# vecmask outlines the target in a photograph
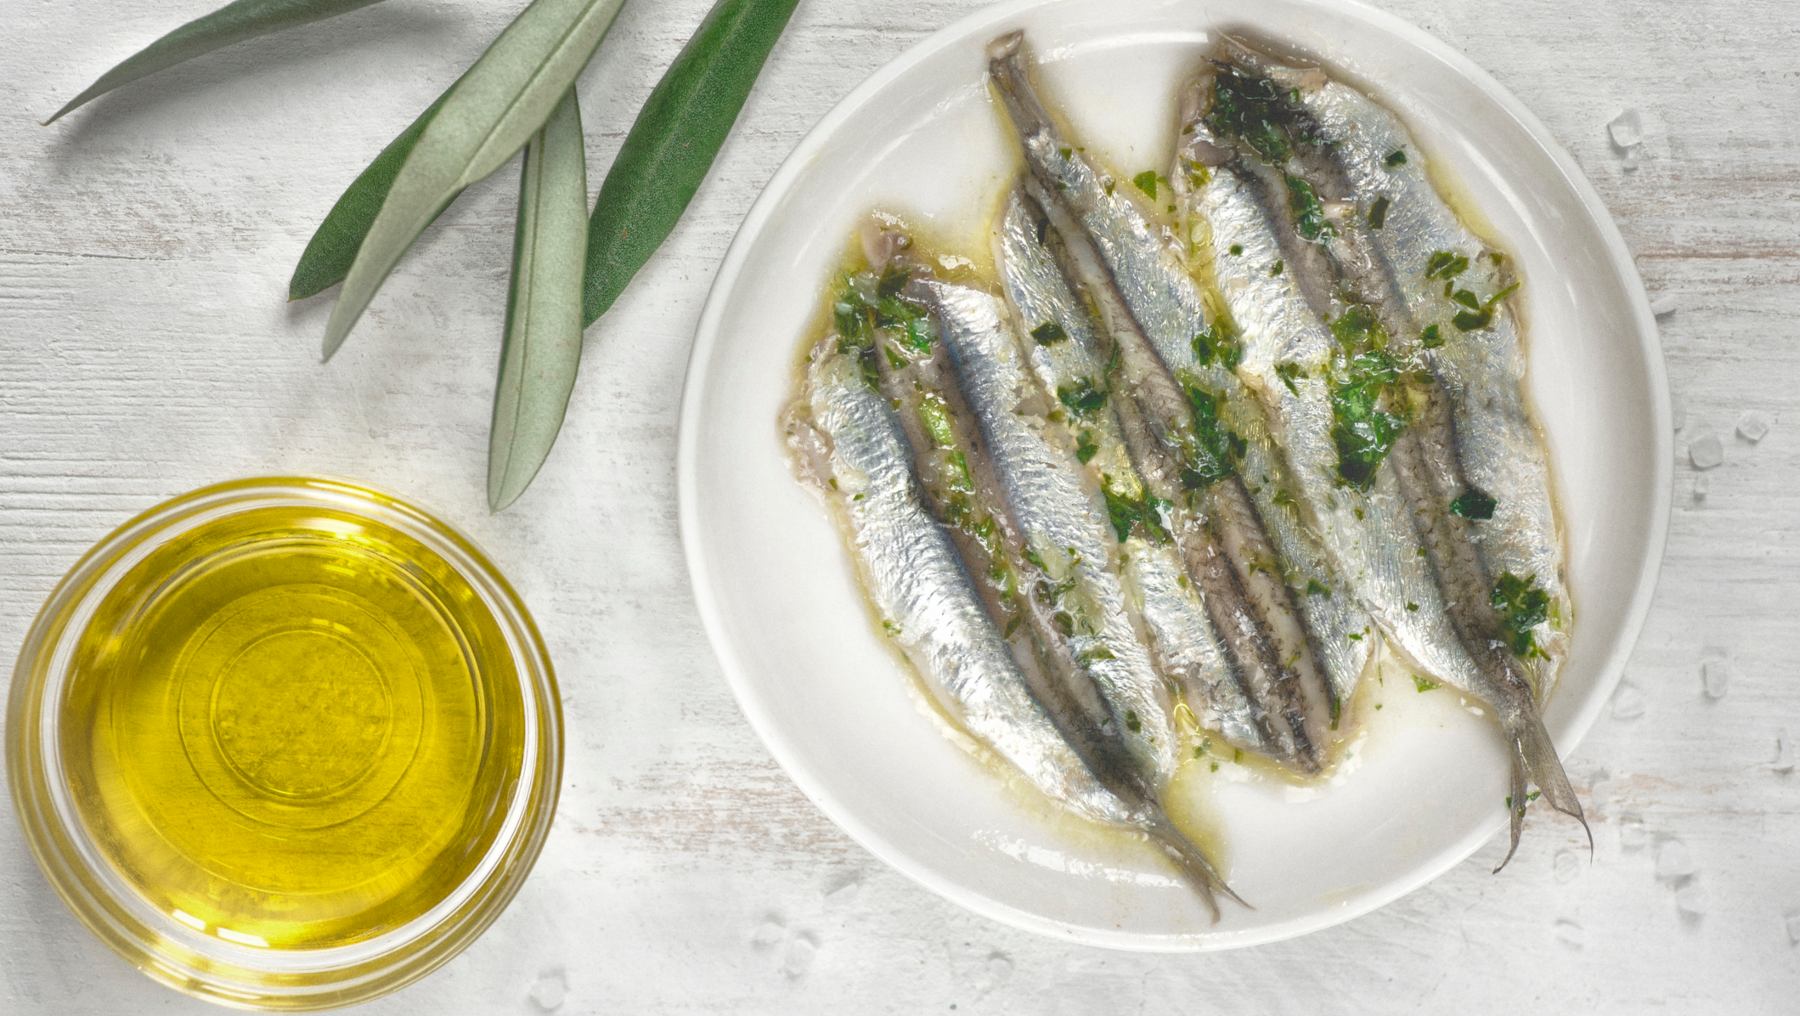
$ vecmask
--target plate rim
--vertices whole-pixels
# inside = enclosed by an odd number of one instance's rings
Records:
[[[830,820],[877,859],[946,900],[992,920],[1050,938],[1124,951],[1167,953],[1214,952],[1286,940],[1340,925],[1409,895],[1470,858],[1508,824],[1503,812],[1437,850],[1406,876],[1352,895],[1337,905],[1277,923],[1235,932],[1156,934],[1083,926],[1024,910],[949,880],[913,860],[863,823],[799,765],[775,721],[752,690],[746,669],[726,638],[711,571],[699,547],[697,477],[698,433],[706,371],[721,340],[725,298],[735,287],[752,243],[785,193],[842,124],[861,111],[872,96],[928,58],[976,33],[998,31],[1004,24],[1058,0],[1008,0],[966,14],[907,47],[852,88],[813,125],[782,160],[737,227],[708,290],[684,372],[676,447],[677,525],[691,589],[707,640],[741,712],[786,776]],[[1359,0],[1292,0],[1322,12],[1363,21],[1440,60],[1476,85],[1545,152],[1596,228],[1609,263],[1629,291],[1632,329],[1640,345],[1650,388],[1654,451],[1652,486],[1663,493],[1652,506],[1645,559],[1640,565],[1623,623],[1606,652],[1595,691],[1569,718],[1561,749],[1565,758],[1580,745],[1618,684],[1642,633],[1666,553],[1673,471],[1672,401],[1665,360],[1649,299],[1633,257],[1608,207],[1571,155],[1532,111],[1470,57],[1408,20]]]

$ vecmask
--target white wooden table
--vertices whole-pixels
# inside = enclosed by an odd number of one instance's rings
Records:
[[[590,338],[569,424],[538,485],[509,513],[490,517],[483,502],[486,431],[510,246],[514,175],[505,171],[465,195],[408,258],[336,361],[316,361],[326,302],[284,306],[285,278],[313,226],[357,169],[468,63],[520,5],[516,0],[401,0],[224,53],[111,97],[49,130],[35,123],[107,66],[215,0],[3,0],[0,15],[0,652],[12,654],[41,599],[81,551],[130,514],[198,484],[285,470],[359,477],[418,499],[473,535],[509,572],[542,623],[561,675],[570,742],[557,824],[533,877],[496,926],[445,969],[367,1011],[635,1013],[1329,1011],[1793,1013],[1800,1002],[1800,775],[1774,765],[1778,727],[1800,740],[1800,240],[1800,19],[1789,0],[1387,0],[1387,5],[1462,49],[1514,90],[1581,162],[1617,217],[1651,291],[1676,303],[1662,330],[1681,427],[1668,552],[1658,598],[1626,679],[1642,710],[1619,702],[1570,760],[1598,841],[1591,868],[1569,822],[1537,822],[1508,871],[1491,877],[1497,843],[1421,892],[1347,926],[1281,945],[1212,957],[1140,957],[1056,944],[969,915],[887,870],[833,827],[786,779],[741,719],[699,629],[677,543],[672,464],[678,395],[692,330],[715,264],[757,190],[804,131],[859,80],[911,42],[978,5],[972,0],[805,0],[707,185],[672,240]],[[0,820],[0,1013],[211,1012],[140,977],[81,929],[39,877],[9,811]],[[595,183],[644,95],[708,0],[634,0],[580,86]],[[1641,168],[1625,171],[1605,124],[1630,106],[1646,123]],[[1688,442],[1709,432],[1724,439],[1726,463],[1701,475],[1686,459]],[[1708,657],[1730,661],[1728,694],[1704,698],[1699,671]],[[1774,428],[1757,444],[1733,433],[1742,411],[1766,413]]]

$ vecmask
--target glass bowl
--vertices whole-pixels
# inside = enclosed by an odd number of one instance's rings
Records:
[[[394,497],[351,483],[298,476],[239,480],[203,488],[161,504],[123,525],[88,552],[56,587],[25,638],[13,679],[7,724],[7,767],[12,796],[31,850],[52,886],[88,928],[147,975],[190,995],[243,1009],[315,1010],[360,1001],[395,990],[445,963],[484,930],[514,896],[541,850],[555,809],[562,755],[560,703],[551,664],[538,631],[515,592],[474,544],[430,515]],[[445,880],[431,884],[400,917],[310,945],[285,947],[202,920],[148,891],[141,867],[122,860],[120,830],[96,818],[95,792],[81,769],[88,750],[64,734],[65,719],[84,732],[69,695],[96,682],[82,638],[114,593],[154,554],[238,521],[269,517],[268,509],[321,513],[348,534],[381,531],[409,548],[408,559],[385,562],[403,582],[425,564],[455,578],[463,617],[480,618],[483,656],[472,652],[474,635],[455,629],[452,645],[464,648],[464,664],[511,658],[510,674],[490,665],[475,696],[504,688],[505,738],[494,736],[498,707],[475,713],[464,736],[472,766],[504,765],[504,778],[492,780],[480,837],[466,840]],[[180,761],[200,772],[190,750],[187,758],[121,758],[116,773]],[[220,676],[210,695],[195,693],[213,725],[226,676]],[[289,762],[279,770],[291,780],[319,779]],[[436,724],[436,701],[426,692],[423,724]],[[388,709],[382,706],[380,745],[389,746]],[[327,709],[341,694],[335,686],[317,695]],[[284,703],[252,703],[265,718]],[[290,711],[267,723],[305,724]],[[151,615],[141,610],[125,615],[127,624]],[[187,671],[173,671],[172,685],[187,680]],[[178,711],[171,707],[158,717],[172,723]],[[144,681],[142,671],[113,681]],[[380,689],[397,681],[377,674]],[[145,601],[166,594],[156,585]]]

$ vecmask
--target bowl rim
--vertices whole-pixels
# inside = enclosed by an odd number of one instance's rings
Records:
[[[486,555],[463,533],[403,498],[358,482],[315,476],[264,476],[213,483],[160,502],[118,526],[84,553],[57,584],[34,619],[21,646],[9,696],[6,745],[8,778],[15,811],[40,871],[80,922],[116,952],[153,979],[189,995],[237,1008],[292,1011],[336,1007],[384,995],[424,976],[460,952],[494,921],[523,885],[547,838],[560,790],[563,748],[560,694],[546,645],[523,601]],[[526,722],[520,774],[511,791],[501,829],[466,877],[439,902],[405,925],[359,942],[313,949],[269,950],[204,934],[153,908],[113,871],[81,822],[60,799],[57,726],[51,721],[67,679],[66,643],[114,582],[156,545],[192,527],[269,506],[316,505],[390,524],[438,555],[475,590],[511,649]]]
[[[700,545],[697,458],[707,370],[721,342],[726,300],[737,284],[753,242],[793,184],[844,123],[860,114],[877,93],[924,61],[976,35],[996,33],[1049,0],[1012,0],[975,11],[928,35],[880,67],[845,95],[805,134],[772,175],[741,222],[721,262],[698,321],[686,369],[678,425],[676,470],[678,525],[697,609],[713,652],[742,712],[781,768],[819,810],[874,856],[943,898],[1001,923],[1052,938],[1121,950],[1149,952],[1208,952],[1280,941],[1347,922],[1415,891],[1466,859],[1507,825],[1502,813],[1442,847],[1406,876],[1348,897],[1340,905],[1282,922],[1221,936],[1153,934],[1083,926],[1020,909],[939,875],[875,832],[806,770],[756,693],[747,668],[728,639],[710,568]],[[1652,488],[1666,492],[1673,484],[1672,406],[1664,359],[1650,303],[1630,251],[1597,191],[1548,128],[1504,86],[1467,56],[1407,20],[1358,0],[1291,0],[1326,15],[1359,20],[1437,58],[1482,90],[1548,157],[1604,243],[1608,264],[1628,293],[1631,304],[1630,326],[1638,341],[1650,389],[1654,452]],[[1644,554],[1622,625],[1604,654],[1597,688],[1564,724],[1563,754],[1572,752],[1592,726],[1622,673],[1646,620],[1666,548],[1671,505],[1666,495],[1653,500]]]

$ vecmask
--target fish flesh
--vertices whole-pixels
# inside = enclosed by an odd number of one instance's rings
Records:
[[[1282,63],[1262,50],[1228,36],[1206,72],[1187,92],[1176,174],[1181,201],[1207,238],[1207,261],[1255,356],[1245,356],[1244,371],[1262,394],[1330,550],[1394,646],[1429,674],[1492,704],[1512,749],[1511,848],[1516,849],[1531,783],[1558,811],[1583,818],[1537,709],[1565,652],[1570,611],[1546,457],[1523,394],[1523,344],[1509,300],[1517,288],[1505,256],[1477,239],[1432,185],[1421,154],[1397,117],[1372,99],[1314,67]]]
[[[1105,822],[1131,822],[1132,813],[1087,770],[1030,689],[947,531],[926,505],[911,450],[895,412],[867,380],[860,350],[848,348],[836,332],[828,334],[809,352],[802,394],[787,414],[785,429],[803,476],[826,498],[845,523],[863,585],[889,636],[907,657],[938,708],[1046,796],[1090,818]]]
[[[1150,662],[1138,618],[1128,606],[1117,570],[1115,542],[1068,442],[1048,416],[1028,406],[1037,396],[1008,310],[997,294],[938,278],[908,253],[910,241],[888,228],[870,242],[873,281],[856,344],[859,376],[887,409],[909,454],[920,500],[954,548],[994,630],[1015,661],[1012,688],[1022,688],[1087,774],[1118,803],[1110,817],[1090,806],[1086,813],[1133,826],[1148,834],[1217,913],[1216,896],[1237,899],[1206,855],[1169,820],[1161,800],[1176,767],[1177,736],[1168,688]]]
[[[1322,550],[1299,518],[1278,451],[1268,435],[1259,404],[1232,370],[1238,344],[1229,327],[1208,310],[1204,296],[1172,242],[1055,124],[1035,92],[1021,38],[1015,32],[990,45],[990,74],[1024,152],[1031,191],[1066,257],[1065,270],[1090,303],[1118,361],[1112,377],[1123,416],[1142,421],[1125,432],[1144,434],[1139,467],[1158,496],[1194,514],[1211,538],[1207,546],[1184,555],[1252,696],[1267,688],[1280,697],[1285,730],[1297,755],[1318,769],[1341,709],[1369,657],[1371,631],[1367,619],[1326,567]],[[1210,568],[1225,573],[1217,583],[1202,580]]]
[[[1230,745],[1289,762],[1293,744],[1270,725],[1276,705],[1246,686],[1205,606],[1219,597],[1202,600],[1173,545],[1171,531],[1191,527],[1191,520],[1175,518],[1176,505],[1151,493],[1131,455],[1118,405],[1082,405],[1081,396],[1105,378],[1107,353],[1094,322],[1079,297],[1070,288],[1051,248],[1042,210],[1023,188],[1013,189],[996,233],[997,262],[1004,293],[1030,338],[1028,360],[1045,394],[1066,403],[1076,434],[1076,459],[1085,459],[1092,481],[1101,491],[1119,542],[1123,576],[1139,600],[1159,670],[1175,682],[1199,725],[1219,732]]]

